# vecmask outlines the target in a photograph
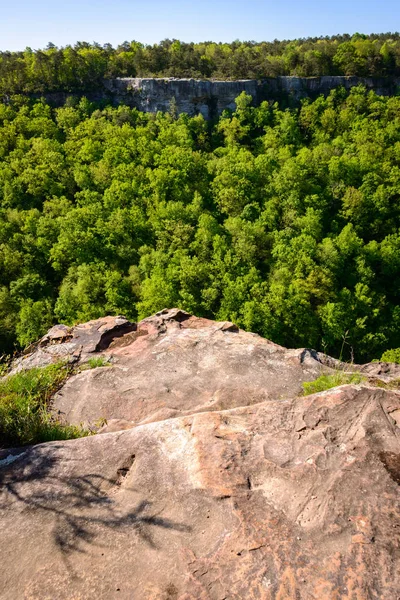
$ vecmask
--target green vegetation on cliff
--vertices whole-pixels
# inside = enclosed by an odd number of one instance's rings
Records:
[[[326,374],[322,375],[313,381],[303,383],[303,395],[308,395],[325,391],[341,385],[352,384],[359,384],[364,382],[367,379],[358,373],[349,373],[338,369],[334,374]]]
[[[304,102],[300,109],[282,111],[276,104],[252,107],[248,95],[240,95],[234,115],[225,113],[214,126],[197,117],[146,114],[124,107],[99,109],[84,99],[55,110],[41,101],[32,104],[20,97],[0,106],[0,351],[7,353],[36,339],[57,320],[69,324],[111,313],[138,319],[167,306],[178,306],[196,314],[231,321],[289,347],[311,346],[338,356],[342,349],[358,361],[379,357],[386,349],[400,347],[400,97],[380,97],[357,86],[348,95],[337,89],[327,98]]]
[[[35,51],[29,48],[22,52],[0,52],[0,94],[31,93],[46,93],[54,91],[83,92],[99,88],[104,78],[125,77],[180,77],[236,79],[275,77],[281,75],[294,75],[304,77],[327,75],[386,76],[400,76],[400,35],[395,33],[364,35],[360,34],[268,42],[196,43],[185,43],[178,40],[165,40],[155,45],[144,45],[136,41],[123,43],[115,49],[109,44],[103,45],[80,42],[73,46],[58,48],[50,43],[46,49]]]
[[[61,423],[51,414],[49,409],[52,395],[60,388],[65,381],[69,373],[68,369],[62,364],[56,364],[41,368],[36,368],[11,375],[0,380],[0,447],[15,446],[64,439],[71,439],[87,435],[88,432],[79,427]]]

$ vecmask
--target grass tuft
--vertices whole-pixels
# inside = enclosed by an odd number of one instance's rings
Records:
[[[334,373],[322,375],[314,381],[303,383],[303,394],[304,396],[324,391],[341,385],[350,384],[359,384],[367,379],[358,373],[347,373],[343,371],[338,371]]]
[[[0,447],[17,446],[42,442],[77,438],[89,434],[80,427],[66,424],[55,418],[49,411],[51,398],[66,380],[69,374],[69,369],[63,364],[58,363],[44,368],[36,368],[9,376],[0,380]]]
[[[378,378],[370,378],[369,380],[370,384],[374,385],[374,386],[388,390],[400,390],[400,379],[393,379],[389,381],[384,381]]]
[[[100,357],[96,357],[90,358],[87,362],[88,365],[90,369],[101,367],[111,366],[109,361],[105,358],[101,356]]]

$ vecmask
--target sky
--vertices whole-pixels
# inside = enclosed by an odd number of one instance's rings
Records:
[[[0,0],[1,11],[0,26],[0,50],[16,50],[44,48],[50,42],[60,46],[80,41],[110,43],[115,46],[122,42],[136,40],[146,44],[153,44],[167,38],[185,41],[217,41],[228,42],[236,39],[257,41],[331,35],[338,33],[376,33],[400,30],[400,0],[197,0],[105,0]]]

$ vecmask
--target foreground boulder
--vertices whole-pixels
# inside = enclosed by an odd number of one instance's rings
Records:
[[[96,429],[104,422],[103,431],[115,431],[150,422],[206,411],[220,410],[255,404],[269,400],[290,398],[302,392],[302,382],[314,380],[323,373],[332,373],[336,369],[361,371],[366,380],[387,382],[400,377],[400,365],[380,363],[349,367],[323,354],[305,348],[289,350],[255,334],[243,331],[231,322],[217,322],[193,316],[180,309],[166,309],[135,324],[122,317],[106,317],[73,327],[57,324],[23,356],[14,362],[11,373],[34,367],[41,367],[62,360],[74,365],[77,371],[54,398],[53,411],[59,417],[74,425],[84,425]],[[101,367],[85,369],[99,363]]]
[[[98,436],[48,443],[26,448],[0,450],[0,599],[5,600],[80,600],[120,598],[130,600],[393,600],[400,597],[400,392],[388,390],[388,384],[400,376],[399,366],[382,363],[350,367],[366,376],[361,385],[345,385],[313,396],[300,396],[303,382],[345,367],[333,359],[309,349],[288,350],[231,324],[194,317],[179,309],[165,310],[135,325],[123,317],[106,317],[76,327],[56,326],[13,365],[13,372],[62,360],[75,365],[75,373],[54,398],[52,410],[70,423],[106,422]]]
[[[128,599],[133,600],[354,600],[393,600],[400,596],[400,493],[400,394],[366,386],[343,386],[324,393],[288,400],[269,399],[259,404],[222,411],[208,412],[142,425],[129,430],[65,442],[54,442],[9,452],[0,462],[0,562],[0,597],[4,600]]]
[[[139,424],[206,411],[221,410],[260,403],[268,400],[290,398],[301,393],[303,382],[313,380],[324,372],[330,372],[337,366],[334,360],[308,349],[288,350],[255,334],[242,331],[230,322],[217,322],[195,317],[179,309],[164,310],[134,325],[119,318],[112,327],[108,318],[107,336],[100,343],[97,339],[99,330],[105,329],[102,319],[71,330],[72,339],[68,343],[79,347],[81,364],[90,356],[99,356],[108,361],[108,366],[82,371],[70,379],[55,398],[53,410],[70,423],[93,426],[97,423],[108,422],[104,431],[120,430]],[[371,375],[375,377],[380,369],[383,380],[400,376],[400,366],[392,365],[385,370],[381,363],[373,364]],[[97,332],[96,342],[82,347],[82,330]],[[46,346],[55,349],[63,344]]]
[[[299,394],[302,382],[314,379],[325,369],[315,353],[302,349],[290,351],[254,334],[241,331],[231,322],[217,322],[194,317],[182,310],[174,309],[163,311],[135,325],[134,330],[112,340],[106,350],[96,353],[110,361],[107,367],[85,370],[72,377],[54,399],[54,410],[70,423],[90,425],[106,420],[110,427],[126,427],[207,410],[218,410],[254,404],[270,399],[287,398]]]

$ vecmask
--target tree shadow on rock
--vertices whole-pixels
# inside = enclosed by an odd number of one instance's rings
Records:
[[[21,449],[21,453],[0,462],[0,511],[5,515],[23,507],[29,510],[30,514],[27,518],[42,518],[46,523],[49,515],[54,516],[53,537],[55,544],[64,556],[74,553],[85,553],[89,545],[101,545],[101,540],[106,530],[137,535],[146,544],[153,549],[158,549],[152,532],[157,528],[186,533],[192,531],[189,526],[161,516],[162,511],[154,512],[153,503],[142,499],[131,510],[128,502],[129,511],[118,500],[120,492],[129,493],[133,491],[123,486],[121,479],[126,476],[126,462],[117,470],[115,478],[107,478],[97,472],[76,476],[63,475],[63,468],[71,459],[65,457],[65,453],[60,454],[59,450],[64,448],[56,443],[51,443],[43,452],[43,447],[37,446]]]

